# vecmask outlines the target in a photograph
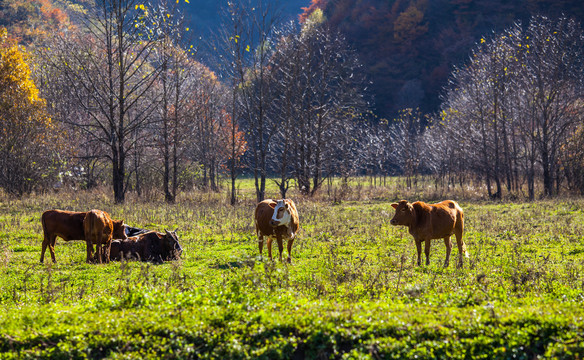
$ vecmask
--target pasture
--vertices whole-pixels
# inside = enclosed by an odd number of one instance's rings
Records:
[[[129,359],[137,358],[322,359],[534,359],[539,358],[582,359],[584,350],[584,199],[542,200],[530,203],[494,203],[478,200],[456,199],[465,211],[466,228],[464,237],[470,256],[462,269],[442,267],[446,249],[442,240],[433,240],[430,266],[415,267],[416,249],[407,229],[388,224],[394,212],[389,203],[401,198],[394,189],[364,192],[356,199],[339,202],[328,198],[310,199],[290,194],[298,206],[301,230],[293,246],[291,266],[278,261],[260,260],[252,220],[255,203],[251,195],[242,192],[243,202],[232,208],[225,194],[184,193],[175,206],[153,200],[129,200],[123,205],[116,205],[103,192],[71,192],[15,199],[0,196],[0,359],[42,358],[96,358]],[[102,265],[85,264],[85,242],[56,240],[56,263],[39,264],[42,236],[40,213],[51,208],[81,211],[98,208],[131,225],[158,230],[177,228],[184,251],[181,260],[157,265],[135,262],[114,262]],[[421,197],[409,194],[402,196],[414,201]],[[273,187],[267,195],[277,197]],[[452,258],[459,256],[454,245]],[[442,200],[430,197],[421,200]]]

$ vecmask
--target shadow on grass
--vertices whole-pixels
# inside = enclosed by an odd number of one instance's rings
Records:
[[[247,267],[252,268],[255,266],[256,260],[252,259],[247,259],[245,260],[231,261],[224,263],[217,263],[210,266],[211,269],[226,270],[236,268],[243,268]]]

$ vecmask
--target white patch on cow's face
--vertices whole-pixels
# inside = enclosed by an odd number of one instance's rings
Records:
[[[288,206],[284,200],[278,200],[273,213],[272,221],[278,223],[277,227],[278,226],[288,226],[291,220],[291,215]]]

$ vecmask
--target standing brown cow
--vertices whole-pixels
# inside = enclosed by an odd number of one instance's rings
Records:
[[[468,259],[468,253],[464,242],[462,238],[464,229],[464,218],[463,211],[455,201],[448,200],[435,204],[428,204],[419,201],[412,204],[403,199],[402,201],[390,205],[397,211],[390,222],[393,225],[400,225],[407,226],[416,243],[418,256],[416,264],[421,265],[421,244],[425,241],[425,246],[426,266],[430,263],[429,259],[430,245],[431,239],[436,239],[443,238],[446,246],[446,258],[444,263],[444,267],[448,267],[452,246],[450,239],[451,235],[455,234],[459,253],[459,259],[458,266],[462,266],[463,262],[463,253]]]
[[[297,209],[293,201],[289,199],[275,200],[268,199],[259,203],[255,210],[255,225],[259,243],[259,251],[261,257],[263,246],[263,237],[266,236],[268,237],[267,247],[270,260],[272,259],[271,245],[274,237],[276,238],[279,250],[279,258],[282,262],[283,243],[283,239],[288,239],[287,247],[288,255],[287,262],[291,263],[291,250],[293,242],[299,228],[299,221]]]
[[[56,262],[54,248],[57,236],[66,241],[75,240],[86,240],[85,235],[83,222],[87,212],[76,212],[60,210],[47,210],[42,214],[41,219],[44,236],[40,260],[41,264],[44,260],[44,255],[47,247],[49,247],[50,254],[53,262]],[[113,236],[116,238],[126,239],[124,220],[119,221],[113,221]]]
[[[92,261],[93,243],[96,243],[96,252],[95,261],[98,263],[109,262],[110,249],[113,232],[113,222],[107,212],[99,210],[92,210],[86,213],[83,223],[84,231],[87,248],[87,261],[88,263]]]

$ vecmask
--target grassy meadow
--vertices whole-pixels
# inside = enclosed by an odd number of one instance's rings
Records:
[[[176,205],[167,205],[155,193],[142,200],[131,197],[124,205],[116,205],[107,191],[73,191],[16,199],[0,195],[0,359],[50,358],[173,359],[207,358],[216,359],[527,359],[583,359],[584,355],[584,199],[541,200],[534,202],[488,202],[468,190],[464,198],[425,190],[405,192],[395,179],[384,187],[370,187],[369,181],[358,181],[343,189],[334,184],[313,200],[290,192],[298,207],[302,229],[294,243],[291,265],[267,259],[267,249],[260,260],[252,222],[254,205],[252,183],[248,180],[240,182],[240,204],[230,207],[227,193],[183,193]],[[102,265],[85,264],[85,242],[56,240],[56,263],[39,264],[42,236],[40,213],[51,208],[84,211],[98,207],[131,225],[159,230],[177,228],[184,251],[181,260],[157,265],[135,262],[114,262]],[[442,240],[433,241],[430,266],[415,267],[416,248],[406,228],[388,224],[394,212],[389,203],[401,199],[434,201],[449,198],[457,199],[465,212],[465,240],[470,256],[461,270],[454,267],[458,251],[454,244],[450,268],[442,268],[446,250]],[[277,197],[276,187],[271,183],[267,195]]]

